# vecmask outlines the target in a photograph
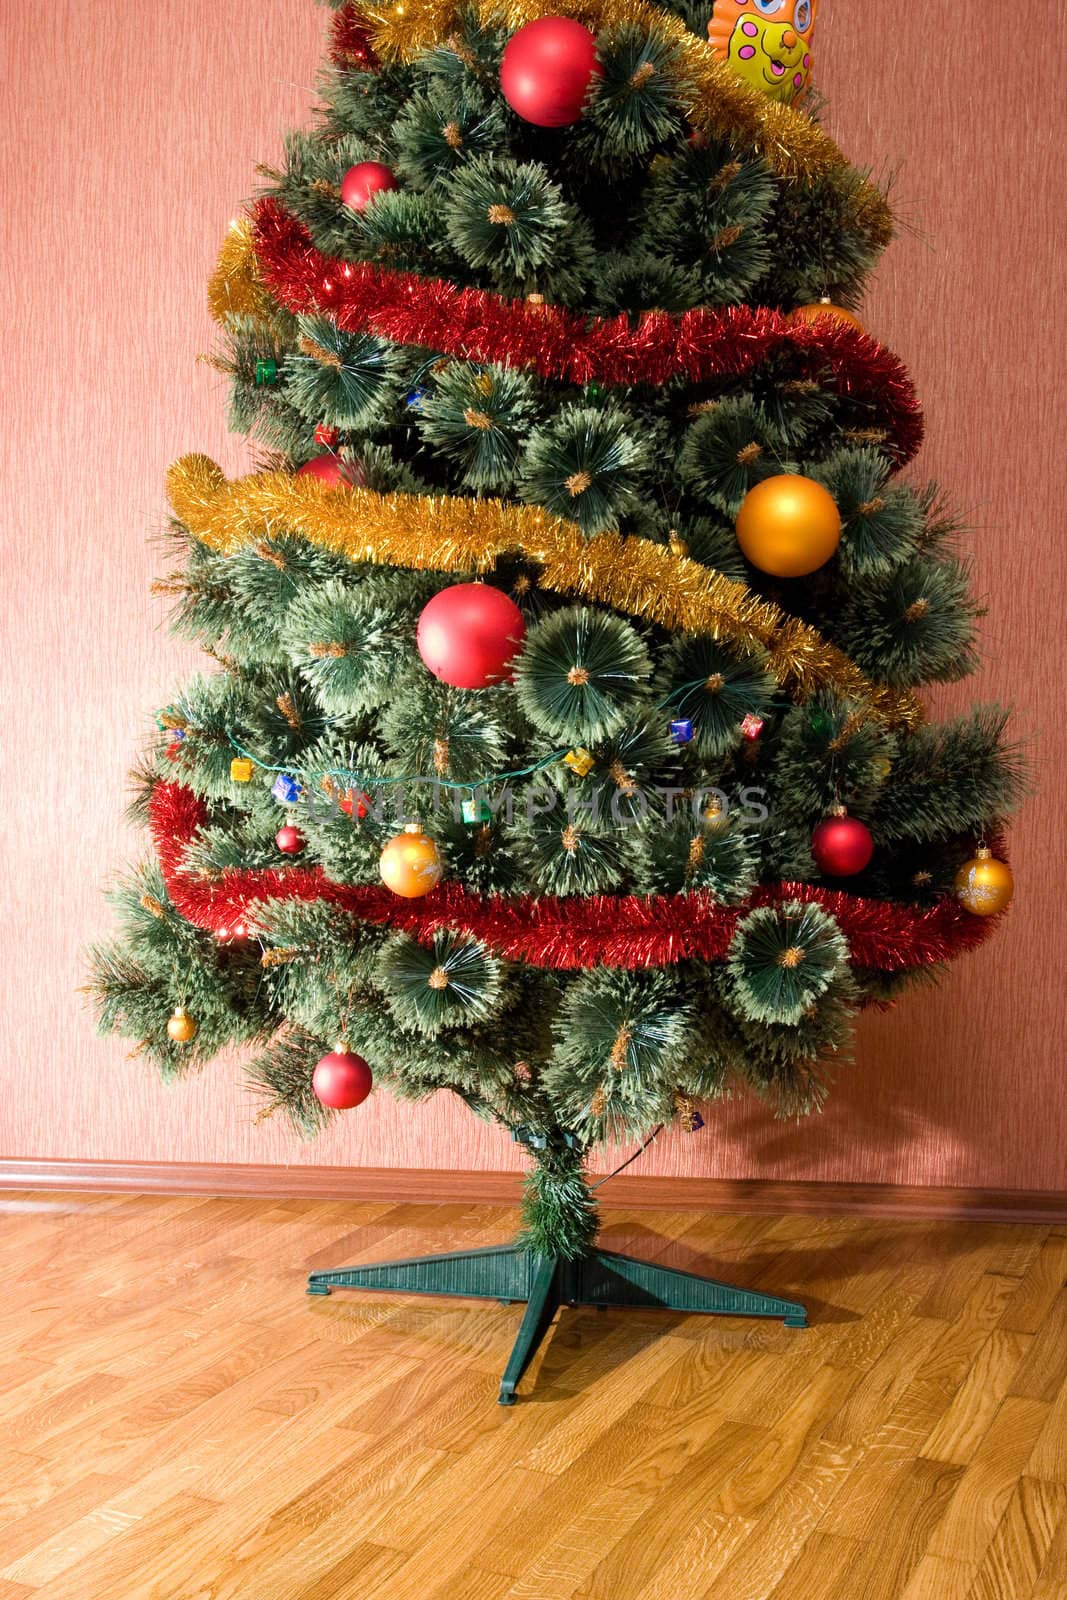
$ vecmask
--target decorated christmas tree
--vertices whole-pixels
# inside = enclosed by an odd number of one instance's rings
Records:
[[[118,888],[122,938],[92,954],[98,1015],[173,1078],[238,1044],[267,1110],[282,1110],[308,1136],[377,1089],[415,1100],[447,1090],[530,1148],[524,1229],[516,1248],[314,1277],[315,1291],[344,1282],[530,1297],[528,1345],[562,1296],[804,1316],[767,1296],[710,1304],[719,1287],[600,1254],[585,1160],[591,1147],[698,1120],[700,1103],[749,1090],[789,1118],[819,1109],[863,1007],[885,1004],[982,939],[1012,893],[999,830],[1020,791],[1020,765],[996,706],[932,725],[918,691],[973,671],[976,616],[958,524],[936,487],[901,473],[921,445],[921,413],[906,371],[862,324],[863,285],[893,233],[887,196],[827,136],[809,80],[815,5],[807,0],[580,0],[547,17],[533,0],[406,0],[383,10],[335,7],[320,112],[227,235],[209,291],[234,428],[255,442],[258,470],[231,482],[204,456],[184,456],[169,472],[175,632],[204,646],[212,665],[158,715],[159,734],[138,768],[136,810],[152,828],[153,856]]]

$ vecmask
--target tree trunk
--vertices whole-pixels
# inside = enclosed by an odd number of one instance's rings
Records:
[[[584,1170],[585,1151],[571,1148],[550,1135],[545,1148],[530,1150],[533,1165],[526,1176],[522,1212],[522,1228],[517,1242],[525,1251],[545,1257],[573,1260],[586,1254],[596,1238],[599,1225],[597,1210]]]

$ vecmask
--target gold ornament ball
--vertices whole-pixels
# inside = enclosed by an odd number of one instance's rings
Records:
[[[851,326],[862,332],[866,331],[857,317],[848,309],[834,304],[827,298],[816,303],[804,305],[797,308],[790,314],[790,321],[801,323],[812,323],[821,318],[829,318],[836,322]]]
[[[954,892],[961,905],[971,914],[984,917],[995,914],[1006,908],[1012,899],[1014,888],[1013,875],[1008,865],[994,858],[990,849],[981,848],[975,857],[961,867],[954,880]]]
[[[746,496],[736,519],[736,534],[740,548],[748,560],[761,571],[784,579],[805,576],[823,566],[837,550],[842,523],[836,503],[826,487],[800,474],[778,474],[755,485]]]
[[[380,857],[380,875],[382,880],[393,893],[405,898],[417,898],[428,894],[439,882],[443,873],[443,863],[436,843],[421,831],[417,824],[410,824],[403,833],[396,836],[385,845]]]
[[[196,1034],[197,1026],[195,1020],[186,1013],[183,1007],[177,1006],[168,1021],[167,1026],[167,1033],[172,1042],[182,1044],[190,1042]]]

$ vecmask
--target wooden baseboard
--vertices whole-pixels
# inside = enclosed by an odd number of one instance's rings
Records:
[[[520,1173],[411,1169],[351,1169],[330,1167],[144,1162],[71,1161],[0,1158],[0,1190],[127,1192],[261,1198],[309,1198],[430,1203],[434,1201],[512,1205],[519,1201]],[[604,1189],[602,1199],[613,1207],[823,1215],[850,1215],[938,1220],[959,1219],[1056,1224],[1067,1222],[1067,1193],[875,1184],[715,1179],[620,1175]]]

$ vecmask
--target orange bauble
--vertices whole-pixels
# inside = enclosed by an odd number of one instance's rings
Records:
[[[813,304],[804,305],[797,308],[790,314],[790,321],[812,323],[823,317],[854,327],[862,332],[866,331],[860,321],[852,312],[825,299]]]
[[[837,505],[827,489],[815,481],[798,474],[781,474],[766,479],[748,491],[736,520],[736,534],[741,550],[749,561],[760,570],[774,576],[786,578],[805,576],[817,570],[835,553],[840,539],[841,520]]]
[[[954,884],[954,892],[961,905],[971,914],[982,917],[994,915],[1007,907],[1012,898],[1014,890],[1013,876],[1008,865],[996,859],[988,848],[983,847],[978,850],[976,857],[964,864],[957,873]]]
[[[380,856],[380,877],[391,891],[404,898],[417,898],[427,894],[438,884],[443,873],[443,863],[436,843],[423,833],[417,824],[409,824],[403,833],[396,836],[387,843]]]

